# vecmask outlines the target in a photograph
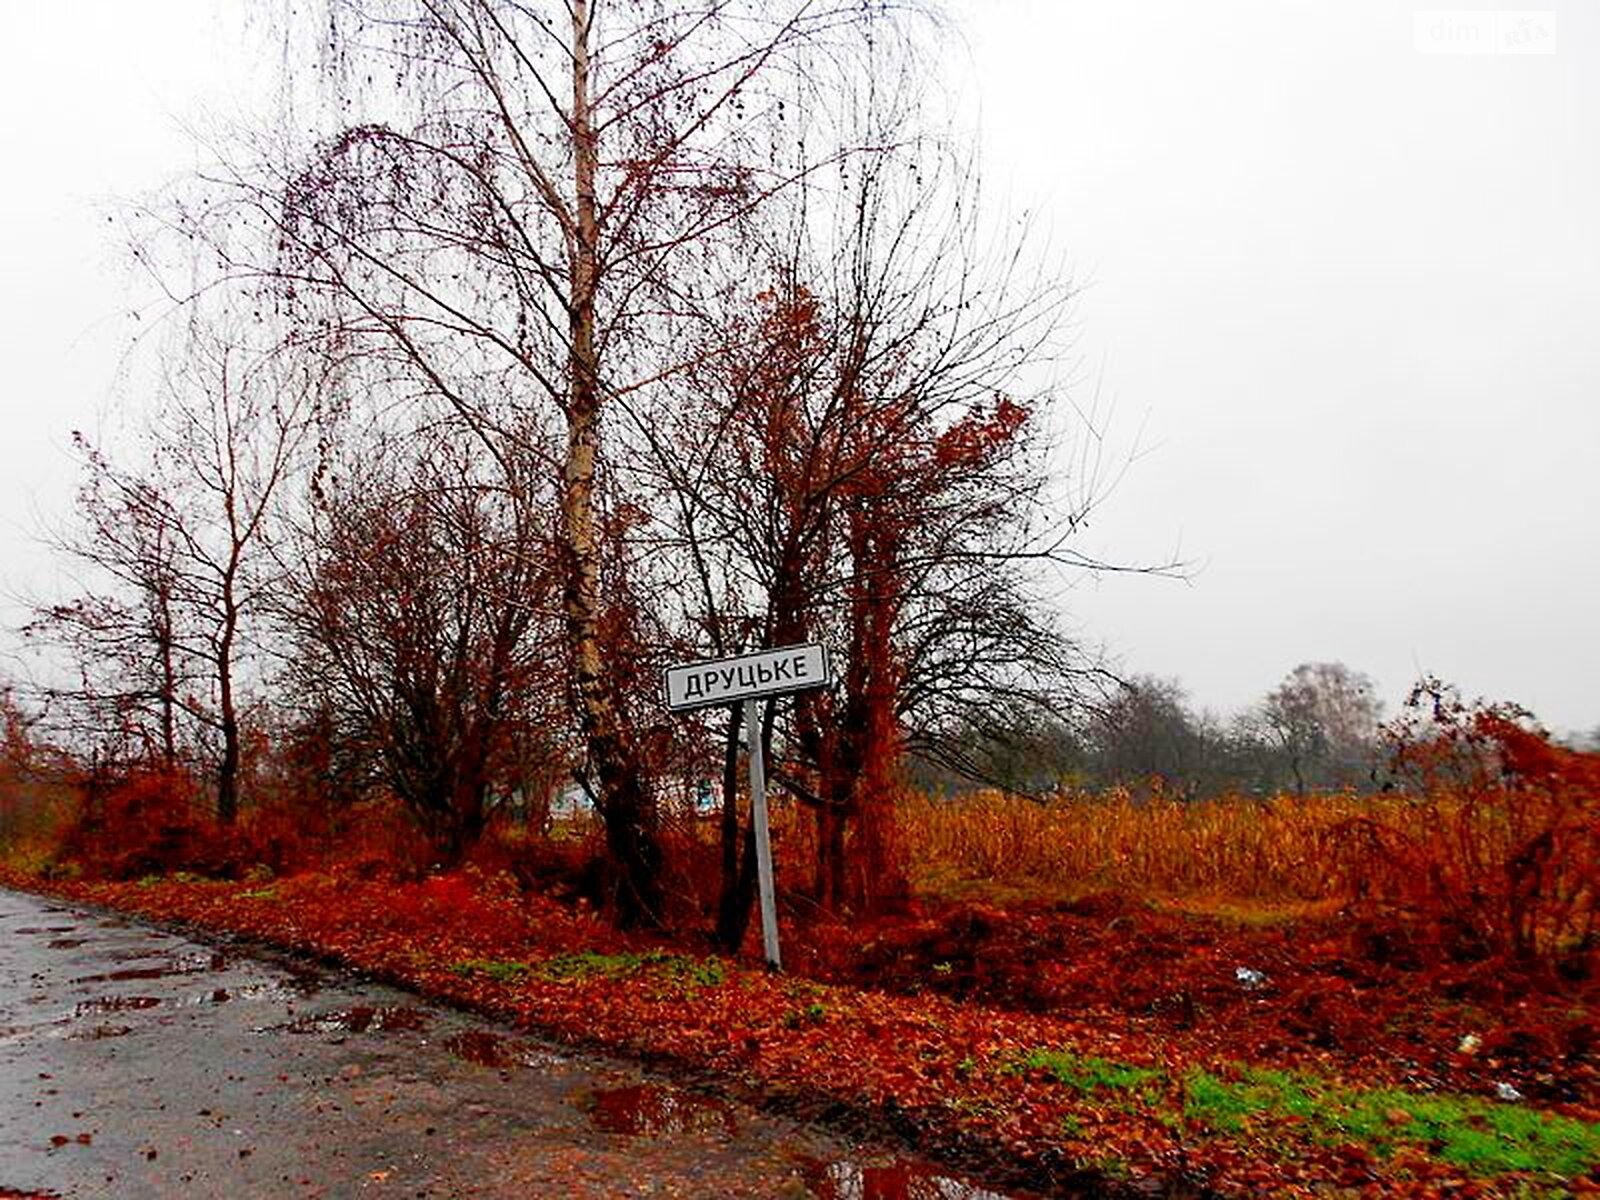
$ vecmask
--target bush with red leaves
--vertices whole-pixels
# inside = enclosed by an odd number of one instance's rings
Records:
[[[1338,849],[1348,858],[1369,918],[1400,922],[1409,929],[1407,951],[1430,961],[1466,962],[1502,958],[1580,978],[1593,973],[1600,934],[1600,756],[1556,746],[1523,709],[1507,704],[1465,703],[1447,686],[1428,678],[1414,689],[1403,717],[1386,727],[1394,778],[1424,811],[1415,826],[1427,834],[1408,834],[1377,818],[1352,819],[1335,830]]]

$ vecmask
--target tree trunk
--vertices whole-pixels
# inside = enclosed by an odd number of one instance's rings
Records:
[[[593,496],[601,398],[595,340],[599,253],[599,227],[596,198],[597,138],[588,91],[590,20],[588,0],[574,0],[571,7],[574,164],[576,199],[570,269],[568,440],[563,471],[562,510],[566,538],[567,578],[564,600],[569,653],[575,676],[589,758],[599,781],[599,807],[618,874],[619,921],[624,925],[660,925],[659,860],[648,793],[635,750],[625,732],[613,689],[603,672],[600,636],[600,555]]]
[[[735,954],[742,946],[755,901],[758,880],[757,867],[757,844],[753,823],[746,827],[736,867],[726,882],[719,908],[715,945],[729,955]]]
[[[238,779],[241,760],[241,741],[237,717],[232,711],[231,695],[227,702],[228,707],[222,718],[223,750],[218,772],[217,818],[224,825],[234,824],[237,819],[239,803]]]
[[[232,652],[237,629],[238,615],[234,594],[231,565],[230,572],[225,578],[223,596],[224,611],[223,626],[218,648],[217,662],[219,697],[219,720],[223,741],[223,750],[218,772],[217,818],[226,826],[236,822],[238,811],[238,780],[241,757],[241,743],[239,723],[233,687]]]
[[[481,726],[474,725],[465,735],[455,770],[447,814],[447,835],[445,848],[445,862],[448,869],[456,868],[481,838],[486,822],[485,814],[489,767],[488,759],[489,747],[487,736]]]
[[[162,766],[170,775],[176,768],[177,760],[176,710],[178,689],[176,665],[174,659],[174,639],[171,620],[170,600],[164,587],[159,594],[159,619],[157,639],[161,670],[160,720],[162,744]]]
[[[227,637],[223,644],[222,658],[218,665],[218,715],[222,728],[222,761],[216,769],[216,819],[228,827],[238,819],[238,763],[240,759],[240,739],[238,735],[238,707],[234,700],[234,671],[229,660],[232,637]]]
[[[731,954],[742,940],[748,908],[740,905],[740,851],[738,801],[738,751],[742,706],[730,706],[723,770],[720,832],[721,864],[718,913],[715,938],[718,946]]]
[[[831,912],[838,913],[844,909],[848,899],[846,883],[846,850],[847,812],[842,804],[836,803],[823,810],[827,817],[823,847],[825,854],[825,889],[823,901],[824,908]]]

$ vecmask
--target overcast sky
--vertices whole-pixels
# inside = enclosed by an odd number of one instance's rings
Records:
[[[1089,530],[1086,547],[1117,562],[1190,561],[1187,581],[1112,576],[1065,593],[1076,626],[1113,647],[1126,670],[1182,677],[1197,704],[1227,713],[1255,700],[1300,661],[1338,659],[1375,677],[1392,710],[1419,671],[1439,673],[1473,695],[1520,700],[1557,730],[1600,726],[1600,49],[1600,5],[1567,6],[1522,27],[1554,54],[1422,53],[1469,37],[1406,4],[1367,0],[1107,3],[1070,0],[962,0],[970,92],[981,105],[985,170],[991,194],[1035,214],[1084,287],[1073,318],[1084,381],[1115,401],[1114,443],[1144,448]],[[50,574],[32,536],[71,503],[70,430],[114,419],[114,371],[129,334],[130,277],[106,205],[178,176],[196,160],[183,126],[249,106],[268,67],[226,0],[0,5],[0,162],[0,319],[6,435],[0,442],[0,573],[11,588],[49,588]]]

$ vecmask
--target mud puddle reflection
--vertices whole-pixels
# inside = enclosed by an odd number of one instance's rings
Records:
[[[904,1159],[875,1164],[843,1160],[828,1161],[812,1158],[798,1158],[805,1186],[817,1200],[1009,1200],[1008,1194],[989,1190],[940,1172],[930,1164]]]
[[[227,956],[219,951],[199,954],[169,955],[166,962],[146,967],[128,967],[75,977],[72,982],[76,984],[149,980],[226,971],[229,966]]]
[[[652,1137],[697,1133],[717,1133],[732,1137],[739,1131],[732,1106],[715,1098],[679,1088],[647,1082],[581,1092],[573,1098],[575,1104],[586,1112],[596,1128],[606,1133]]]
[[[66,1035],[68,1039],[75,1040],[94,1041],[125,1036],[132,1032],[132,1027],[124,1025],[97,1025],[74,1031]]]
[[[412,1032],[427,1029],[430,1019],[426,1012],[410,1006],[359,1006],[305,1015],[283,1024],[261,1028],[258,1032],[284,1032],[289,1034],[392,1032]]]
[[[152,1008],[162,1004],[158,997],[139,995],[112,995],[79,1002],[74,1009],[74,1017],[80,1017],[106,1013]]]

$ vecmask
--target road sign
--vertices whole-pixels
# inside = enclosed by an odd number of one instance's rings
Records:
[[[669,710],[685,711],[713,705],[743,705],[743,719],[746,729],[753,832],[755,836],[765,962],[774,969],[781,969],[768,821],[759,698],[825,686],[830,682],[830,664],[825,646],[809,642],[734,657],[683,664],[667,668],[663,680],[664,699]]]
[[[804,643],[727,658],[676,665],[665,669],[663,680],[666,706],[673,711],[685,711],[713,705],[731,705],[746,699],[775,695],[824,686],[831,682],[827,649],[819,643]]]

